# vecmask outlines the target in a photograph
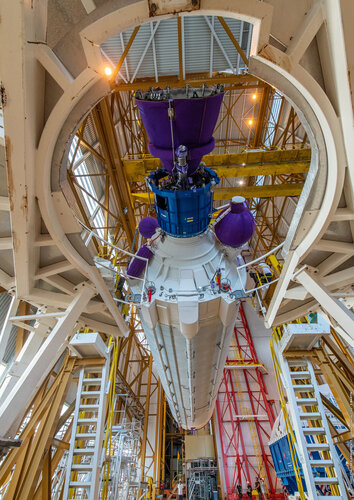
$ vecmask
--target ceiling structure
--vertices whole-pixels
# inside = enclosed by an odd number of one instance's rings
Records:
[[[99,231],[101,237],[108,238],[121,248],[131,249],[135,224],[142,216],[152,211],[144,179],[149,170],[159,168],[159,161],[148,156],[148,139],[134,100],[134,92],[141,88],[186,85],[186,74],[194,86],[206,80],[212,85],[224,84],[225,95],[217,124],[214,131],[215,147],[213,154],[205,158],[207,165],[217,170],[222,180],[214,195],[218,206],[238,194],[248,198],[257,220],[257,236],[251,244],[254,256],[264,253],[276,246],[284,239],[296,205],[296,201],[302,190],[311,157],[307,135],[294,109],[277,90],[247,73],[247,68],[252,31],[250,24],[236,19],[209,16],[196,16],[152,22],[116,35],[101,45],[102,55],[117,75],[112,93],[87,116],[78,131],[68,158],[68,179],[62,178],[61,187],[70,201],[74,192],[76,208],[87,228]],[[116,136],[115,146],[119,165],[111,164],[105,140],[107,128]],[[119,191],[119,183],[115,179],[125,179],[129,186],[130,196]],[[124,207],[134,211],[135,219],[127,217],[121,212]],[[95,252],[100,251],[100,244],[94,240]]]

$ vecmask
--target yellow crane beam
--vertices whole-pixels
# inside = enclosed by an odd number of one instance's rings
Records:
[[[221,177],[249,177],[263,175],[285,175],[301,173],[307,173],[309,169],[311,154],[311,149],[299,149],[296,150],[262,151],[226,154],[212,154],[204,156],[203,160],[207,167],[212,168]],[[162,167],[160,160],[148,155],[144,155],[139,157],[134,157],[128,156],[123,159],[123,163],[126,176],[128,182],[142,181],[149,172]]]
[[[223,188],[216,188],[214,192],[214,200],[229,200],[234,196],[242,196],[247,199],[252,198],[268,198],[288,196],[299,196],[305,183],[294,183],[292,184],[278,184],[258,186],[239,186]],[[154,203],[154,197],[153,193],[131,193],[133,198],[148,204],[150,199],[151,203]]]

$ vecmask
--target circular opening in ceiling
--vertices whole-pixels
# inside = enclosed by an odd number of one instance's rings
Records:
[[[105,62],[104,71],[112,90],[86,116],[79,126],[72,140],[66,161],[66,178],[62,176],[61,186],[77,216],[87,229],[81,233],[93,254],[101,253],[103,244],[92,232],[126,250],[136,250],[136,225],[143,216],[153,212],[153,205],[146,187],[145,177],[152,170],[160,166],[159,160],[149,155],[149,139],[136,104],[135,95],[137,91],[161,93],[163,89],[179,88],[181,93],[207,86],[210,90],[219,85],[224,86],[224,97],[214,132],[215,146],[212,152],[202,160],[222,178],[214,193],[215,208],[226,203],[235,195],[245,196],[254,215],[259,229],[250,244],[250,254],[255,257],[278,245],[285,238],[309,169],[311,152],[307,133],[292,105],[281,92],[248,72],[247,63],[251,47],[252,25],[241,20],[208,16],[189,16],[152,22],[116,35],[102,44],[100,48]]]

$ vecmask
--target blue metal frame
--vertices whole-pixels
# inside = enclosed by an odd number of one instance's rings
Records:
[[[167,170],[161,169],[151,172],[148,177],[149,181],[149,187],[155,195],[155,206],[158,222],[163,231],[172,236],[180,238],[187,238],[195,236],[204,232],[207,228],[209,224],[212,212],[213,197],[212,186],[219,183],[220,179],[215,172],[205,167],[205,171],[211,175],[212,180],[204,187],[191,190],[173,190],[161,189],[158,187],[159,181],[168,175]]]

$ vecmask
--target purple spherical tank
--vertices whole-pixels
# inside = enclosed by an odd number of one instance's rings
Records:
[[[252,236],[255,230],[255,220],[248,208],[243,197],[237,196],[232,199],[230,205],[231,211],[219,221],[215,226],[215,233],[220,242],[231,247],[239,247],[246,243]]]
[[[221,92],[217,94],[203,97],[187,98],[182,98],[159,101],[135,99],[150,140],[149,150],[152,155],[161,159],[163,166],[171,173],[174,166],[173,162],[171,128],[171,123],[169,117],[169,107],[174,109],[172,123],[174,146],[185,145],[190,153],[187,159],[188,167],[188,174],[193,174],[198,167],[203,156],[213,150],[214,144],[213,131],[215,127],[224,94]]]
[[[151,238],[154,234],[158,226],[158,221],[154,217],[148,216],[140,220],[138,228],[141,235],[146,238]]]
[[[131,261],[127,269],[127,273],[128,277],[136,278],[140,277],[146,266],[146,261],[138,258],[134,257]],[[139,248],[135,256],[143,257],[150,260],[153,256],[153,252],[145,245],[144,245]]]

